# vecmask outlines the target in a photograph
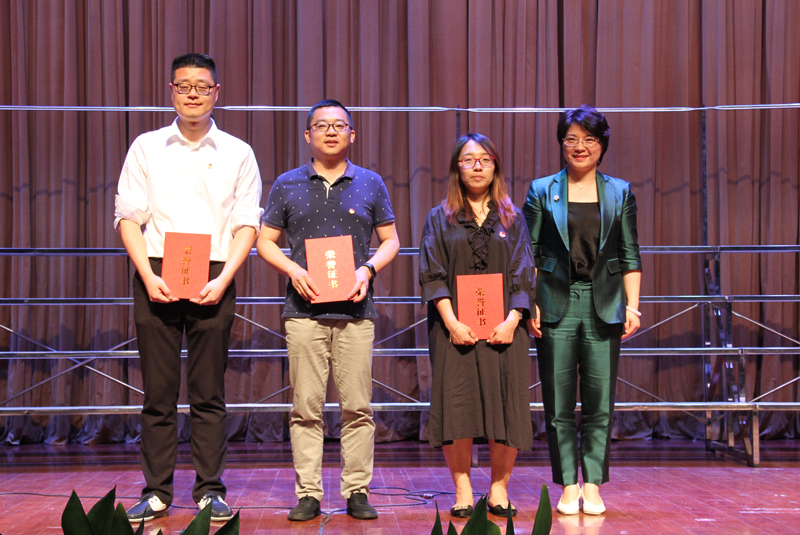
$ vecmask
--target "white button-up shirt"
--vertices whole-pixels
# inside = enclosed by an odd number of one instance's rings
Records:
[[[115,227],[117,231],[120,219],[132,220],[142,226],[149,257],[163,257],[165,232],[173,232],[211,234],[211,261],[226,261],[234,234],[243,226],[253,227],[258,233],[262,211],[260,204],[262,185],[254,153],[247,143],[218,129],[213,122],[208,134],[193,147],[181,134],[176,119],[172,125],[138,136],[129,150],[120,176],[115,205]]]

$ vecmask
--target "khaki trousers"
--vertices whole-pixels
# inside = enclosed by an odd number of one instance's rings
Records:
[[[324,494],[322,483],[323,427],[322,414],[330,366],[340,399],[342,425],[341,438],[342,471],[341,476],[341,496],[347,500],[353,492],[361,490],[368,493],[373,471],[375,425],[370,404],[372,392],[372,350],[374,339],[374,323],[372,319],[351,320],[287,318],[285,322],[289,360],[290,383],[294,390],[293,403],[289,424],[296,479],[296,497],[311,496],[321,501]]]

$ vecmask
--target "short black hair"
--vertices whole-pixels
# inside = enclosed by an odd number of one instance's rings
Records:
[[[213,78],[214,84],[218,84],[218,80],[215,62],[209,55],[194,53],[189,53],[177,57],[173,60],[171,68],[171,81],[175,81],[175,74],[178,69],[183,68],[203,68],[209,70]]]
[[[558,122],[557,131],[557,136],[559,144],[563,147],[563,141],[571,125],[576,124],[580,125],[593,136],[598,138],[602,147],[602,152],[597,165],[601,163],[604,155],[608,149],[610,137],[610,128],[604,115],[595,108],[586,104],[583,104],[577,108],[561,112]]]
[[[308,114],[307,119],[306,130],[310,130],[312,117],[314,113],[317,109],[323,108],[334,107],[343,109],[347,115],[351,130],[353,130],[353,122],[352,117],[349,111],[342,103],[336,100],[332,99],[325,99],[312,106]]]

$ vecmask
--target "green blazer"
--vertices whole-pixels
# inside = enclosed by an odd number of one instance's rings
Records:
[[[530,231],[532,248],[537,270],[536,291],[536,301],[541,313],[541,322],[557,322],[562,318],[569,304],[570,268],[570,259],[568,225],[568,182],[566,168],[557,174],[535,180],[531,184],[523,210]],[[625,271],[642,269],[638,241],[635,197],[628,182],[596,172],[596,176],[601,224],[599,249],[593,275],[593,300],[595,309],[600,319],[608,323],[623,323],[626,319],[626,299],[622,277]]]

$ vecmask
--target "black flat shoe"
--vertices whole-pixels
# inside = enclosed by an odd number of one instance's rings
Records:
[[[455,505],[449,510],[452,517],[459,518],[469,518],[472,514],[474,510],[473,505]]]
[[[499,517],[508,518],[508,508],[501,505],[496,505],[494,506],[488,506],[488,511],[493,514]],[[517,515],[517,511],[515,507],[511,506],[511,516],[513,517]]]

